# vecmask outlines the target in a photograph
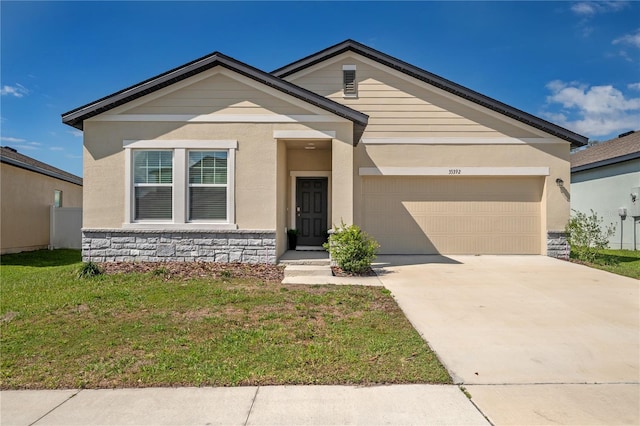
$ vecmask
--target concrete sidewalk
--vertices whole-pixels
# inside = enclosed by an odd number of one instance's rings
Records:
[[[0,392],[0,424],[4,426],[17,425],[268,425],[377,425],[382,424],[405,425],[490,425],[487,421],[456,385],[393,385],[368,387],[338,386],[286,386],[207,388],[145,388],[141,389],[8,391]]]

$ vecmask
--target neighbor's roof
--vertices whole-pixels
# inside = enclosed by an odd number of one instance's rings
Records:
[[[273,75],[283,78],[347,51],[351,51],[427,83],[521,122],[570,142],[574,146],[584,146],[587,142],[587,138],[581,135],[486,96],[446,79],[352,40],[347,40],[273,71]]]
[[[354,126],[354,144],[359,140],[368,122],[367,115],[312,92],[227,56],[218,52],[210,54],[156,76],[63,114],[62,119],[63,123],[82,130],[84,120],[97,115],[202,72],[217,66],[221,66],[309,103],[353,122]]]
[[[19,153],[12,148],[6,147],[0,147],[0,162],[48,176],[68,182],[82,186],[83,182],[82,178],[32,158]]]
[[[594,145],[585,149],[571,153],[571,172],[577,172],[630,160],[640,158],[640,131],[632,131],[634,132],[625,133],[614,139]]]

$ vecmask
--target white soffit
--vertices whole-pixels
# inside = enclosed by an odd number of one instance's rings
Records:
[[[274,130],[273,135],[274,139],[333,139],[337,136],[335,131],[304,130]]]
[[[454,137],[427,137],[423,138],[362,138],[361,142],[367,145],[395,145],[393,144],[406,145],[504,145],[541,144],[566,142],[562,140],[553,138],[523,138],[501,137],[486,138]]]
[[[359,176],[463,176],[549,176],[549,167],[455,167],[451,167],[361,167],[359,170]]]

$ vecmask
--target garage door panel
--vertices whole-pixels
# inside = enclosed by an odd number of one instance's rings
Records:
[[[381,246],[380,253],[417,254],[539,254],[541,249],[540,239],[541,231],[540,204],[544,180],[540,177],[486,177],[365,177],[363,181],[362,197],[364,209],[363,228],[377,239]]]

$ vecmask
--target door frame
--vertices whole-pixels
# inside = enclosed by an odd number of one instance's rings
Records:
[[[290,174],[290,217],[288,229],[295,229],[296,223],[296,205],[297,183],[297,177],[312,178],[327,178],[327,230],[333,226],[331,222],[332,218],[331,211],[332,213],[332,188],[331,171],[291,171]]]

